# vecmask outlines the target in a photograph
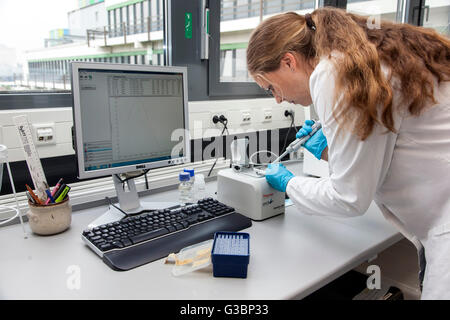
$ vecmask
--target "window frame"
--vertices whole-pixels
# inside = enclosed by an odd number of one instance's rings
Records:
[[[256,98],[267,97],[267,93],[254,82],[220,82],[220,62],[221,64],[220,55],[220,27],[221,1],[209,1],[210,19],[209,29],[210,33],[209,48],[208,85],[208,94],[210,98],[222,98],[224,97],[232,99],[243,98]]]

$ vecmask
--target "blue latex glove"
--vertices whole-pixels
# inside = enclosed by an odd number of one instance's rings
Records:
[[[284,165],[279,163],[269,164],[265,172],[265,176],[268,183],[275,189],[282,192],[285,192],[288,183],[294,176]]]
[[[323,151],[327,146],[327,142],[326,138],[323,133],[322,128],[321,128],[303,145],[305,149],[312,153],[316,158],[320,160]],[[300,130],[296,133],[296,138],[301,138],[309,134],[312,130],[312,126],[315,122],[311,120],[306,120],[304,124]]]
[[[314,121],[312,120],[305,120],[305,122],[300,130],[297,132],[296,137],[297,139],[307,135],[312,131],[312,126],[314,123]]]

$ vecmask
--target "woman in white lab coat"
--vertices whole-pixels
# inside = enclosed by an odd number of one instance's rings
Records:
[[[285,101],[306,106],[313,104],[323,128],[313,136],[304,147],[318,158],[328,160],[330,176],[322,178],[296,177],[282,165],[271,165],[266,172],[267,181],[275,188],[286,192],[301,213],[350,217],[364,214],[374,199],[386,218],[395,224],[404,235],[416,245],[422,258],[427,258],[421,299],[450,299],[450,41],[432,30],[413,26],[382,21],[379,27],[368,22],[367,18],[331,8],[322,8],[304,16],[292,12],[274,16],[262,22],[252,34],[247,51],[248,70],[256,82],[275,97],[278,103]],[[296,136],[310,132],[310,122]]]

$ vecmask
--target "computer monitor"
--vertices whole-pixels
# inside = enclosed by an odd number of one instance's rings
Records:
[[[73,112],[75,147],[78,169],[78,177],[82,179],[112,175],[120,205],[125,210],[136,210],[141,207],[133,180],[127,182],[129,187],[124,189],[122,181],[117,175],[123,173],[182,164],[190,161],[190,143],[188,133],[187,69],[183,67],[172,67],[120,64],[73,62],[71,66],[71,74],[73,98]]]

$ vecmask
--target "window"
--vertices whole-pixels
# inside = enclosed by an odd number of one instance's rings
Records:
[[[432,0],[425,0],[425,6],[423,7],[422,24],[425,27],[432,28],[445,36],[450,37],[450,2],[446,1]]]
[[[394,21],[398,22],[402,22],[401,15],[399,14],[402,9],[401,6],[402,1],[394,1],[372,0],[347,0],[347,11],[364,16],[368,16],[373,19],[367,23],[377,24],[377,19]]]
[[[22,0],[5,0],[0,2],[0,27],[4,30],[13,28],[16,32],[6,33],[0,38],[0,93],[41,92],[70,92],[70,61],[86,61],[110,63],[130,63],[163,65],[162,52],[163,35],[162,31],[163,11],[162,0],[141,0],[113,2],[101,0],[77,2],[67,1],[54,7],[54,0],[44,0],[31,4]],[[148,27],[151,20],[154,23],[151,36]],[[15,11],[23,17],[19,20],[15,19]],[[33,21],[33,26],[24,24],[23,21]],[[29,9],[25,11],[21,10],[25,5]],[[39,17],[32,13],[39,11]]]
[[[295,11],[301,14],[312,12],[315,7],[315,0],[267,0],[263,1],[257,0],[221,0],[220,31],[220,82],[254,82],[247,72],[246,61],[246,49],[251,33],[261,21],[271,15],[289,11]]]

